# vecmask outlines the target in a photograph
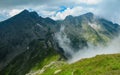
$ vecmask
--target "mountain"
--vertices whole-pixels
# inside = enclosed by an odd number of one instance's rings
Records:
[[[2,67],[6,66],[7,64],[8,63],[15,57],[20,54],[24,52],[28,49],[29,49],[29,44],[34,40],[40,39],[44,39],[49,38],[45,35],[50,35],[48,34],[57,30],[54,30],[58,28],[55,28],[57,24],[55,21],[49,18],[43,18],[39,16],[36,12],[30,12],[27,10],[25,10],[20,13],[14,16],[9,19],[2,22],[0,22],[0,60],[1,58],[0,63],[0,69],[1,71]]]
[[[64,26],[64,31],[61,33],[65,33],[61,36],[66,35],[67,35],[67,38],[70,39],[71,43],[70,44],[71,48],[72,46],[74,50],[81,49],[85,48],[83,47],[88,47],[90,43],[91,44],[95,46],[102,45],[106,45],[107,43],[108,42],[115,37],[118,36],[120,27],[118,24],[114,24],[111,22],[105,19],[98,17],[91,13],[87,13],[79,16],[74,17],[72,16],[71,15],[66,17],[64,21],[63,19],[62,25]]]
[[[41,68],[45,65],[49,63],[54,60],[56,60],[60,57],[59,56],[58,54],[52,46],[50,42],[49,43],[47,48],[46,43],[46,41],[44,40],[36,40],[32,41],[29,45],[29,49],[24,52],[21,54],[17,56],[3,69],[2,70],[0,73],[0,74],[5,75],[24,75],[30,71],[31,70],[35,70],[33,69],[38,70],[36,69]]]
[[[59,21],[55,21],[48,17],[47,18],[43,18],[36,13],[35,11],[31,12],[27,11],[29,10],[25,10],[20,13],[4,21],[0,22],[0,70],[0,74],[5,75],[26,75],[24,74],[32,75],[33,73],[38,71],[38,73],[41,72],[40,69],[43,69],[50,66],[56,62],[64,67],[65,61],[70,59],[71,58],[73,53],[77,52],[82,49],[91,47],[90,46],[90,45],[97,46],[106,46],[108,42],[109,42],[114,38],[118,36],[120,27],[118,24],[115,24],[103,18],[98,17],[96,16],[92,13],[87,13],[79,16],[75,16],[75,17],[70,15],[68,16],[63,20]],[[51,63],[50,65],[48,64]]]
[[[117,24],[115,24],[103,18],[101,18],[97,16],[96,16],[92,13],[88,13],[78,16],[74,16],[70,15],[66,17],[63,21],[60,21],[61,25],[60,31],[56,33],[56,39],[57,39],[60,46],[61,47],[62,47],[64,51],[64,55],[69,59],[73,58],[75,53],[76,53],[81,50],[87,49],[93,47],[91,48],[96,47],[103,47],[103,48],[107,46],[109,42],[111,42],[116,36],[117,38],[119,34],[120,26]]]

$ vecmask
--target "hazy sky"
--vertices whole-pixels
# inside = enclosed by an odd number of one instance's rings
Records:
[[[22,10],[27,9],[30,11],[37,11],[40,16],[45,17],[51,17],[51,18],[56,20],[57,19],[64,19],[67,15],[71,15],[76,16],[89,12],[92,12],[97,15],[105,18],[112,21],[120,24],[120,14],[119,16],[120,10],[120,1],[118,0],[0,0],[0,21],[4,20],[17,14],[22,11]]]

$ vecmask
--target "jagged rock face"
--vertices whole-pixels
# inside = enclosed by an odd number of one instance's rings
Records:
[[[63,22],[62,21],[62,26],[65,26],[64,31],[64,32],[66,35],[69,40],[70,38],[71,43],[70,41],[70,44],[73,49],[74,50],[83,49],[84,47],[88,47],[90,43],[91,44],[95,46],[102,45],[106,45],[108,41],[109,42],[112,39],[119,34],[119,32],[120,26],[117,24],[113,24],[113,23],[102,18],[97,17],[93,14],[92,13],[88,13],[80,16],[75,17],[71,16],[67,16]]]
[[[11,75],[24,75],[30,71],[31,69],[32,68],[36,66],[36,64],[37,66],[43,68],[41,67],[45,65],[42,65],[43,64],[42,61],[46,61],[44,59],[49,57],[49,58],[56,55],[57,54],[53,47],[51,42],[49,41],[45,42],[47,41],[43,39],[38,39],[40,40],[34,40],[31,42],[30,43],[28,46],[29,47],[26,51],[19,55],[14,58],[15,59],[11,61],[0,73],[2,75],[8,75],[6,74]],[[41,64],[41,65],[39,65],[37,64]]]
[[[46,39],[46,35],[49,29],[49,32],[54,32],[56,28],[55,28],[57,24],[55,21],[49,18],[43,18],[39,16],[36,12],[30,12],[26,10],[24,10],[24,11],[17,15],[16,15],[9,19],[2,22],[0,22],[0,60],[1,58],[0,63],[0,69],[6,65],[11,60],[16,56],[25,51],[26,51],[27,47],[32,40],[39,39]]]

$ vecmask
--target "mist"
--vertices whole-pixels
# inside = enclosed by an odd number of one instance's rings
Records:
[[[115,38],[107,44],[108,45],[104,47],[102,46],[95,46],[91,44],[87,44],[89,45],[88,48],[80,49],[76,52],[75,53],[73,49],[75,49],[71,47],[70,44],[71,41],[70,40],[67,36],[68,35],[64,33],[64,30],[65,26],[61,26],[60,32],[57,32],[55,35],[55,37],[58,41],[60,47],[63,48],[63,49],[65,53],[65,55],[68,54],[70,54],[72,57],[68,59],[68,63],[73,63],[85,58],[89,58],[94,57],[97,55],[108,54],[113,54],[120,53],[120,36]]]
[[[97,9],[95,12],[95,14],[105,18],[106,19],[113,21],[112,22],[120,24],[120,17],[119,12],[120,14],[120,8],[119,7],[120,3],[119,0],[103,0],[98,4],[96,9]]]
[[[93,57],[97,55],[108,54],[113,54],[120,53],[120,37],[117,38],[108,43],[109,44],[105,47],[99,47],[101,46],[97,47],[93,46],[89,46],[89,48],[80,50],[78,52],[74,53],[72,58],[68,60],[69,63],[73,63],[81,59],[85,58],[89,58]]]
[[[73,55],[74,54],[74,50],[73,52],[71,45],[70,47],[70,42],[71,42],[69,38],[68,39],[66,33],[64,33],[64,30],[65,26],[61,26],[60,30],[61,31],[57,33],[56,32],[55,37],[58,41],[60,47],[63,48],[64,52],[65,52],[64,55],[68,55],[66,54]]]

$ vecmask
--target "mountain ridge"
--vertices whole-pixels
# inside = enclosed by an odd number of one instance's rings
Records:
[[[120,27],[118,24],[114,24],[111,22],[102,18],[96,18],[96,16],[90,12],[79,16],[73,17],[75,16],[67,16],[64,20],[58,21],[60,22],[50,19],[52,18],[46,17],[48,18],[43,18],[36,13],[35,11],[31,12],[27,11],[29,10],[25,10],[20,13],[4,21],[0,22],[0,65],[0,69],[3,75],[6,75],[7,73],[9,74],[7,75],[15,74],[13,75],[19,74],[19,75],[28,73],[35,65],[28,68],[28,66],[26,68],[25,66],[21,67],[20,62],[25,65],[32,65],[30,64],[32,63],[28,64],[26,63],[36,60],[34,63],[35,64],[44,65],[40,63],[43,61],[37,61],[40,60],[38,59],[43,60],[48,57],[49,57],[49,53],[52,55],[51,58],[55,56],[53,55],[61,56],[56,58],[58,60],[66,59],[64,60],[71,59],[72,55],[66,52],[70,51],[71,50],[67,49],[69,47],[73,49],[71,51],[76,52],[77,52],[82,49],[87,48],[89,47],[89,43],[94,45],[95,46],[103,45],[106,46],[109,41],[118,36]],[[10,71],[8,72],[9,68],[10,69],[15,69],[16,71],[17,72]],[[22,69],[24,67],[26,70],[26,71],[21,70],[21,74],[19,70],[20,69]],[[62,24],[65,28],[61,31]],[[61,37],[55,37],[55,34],[57,34]],[[28,55],[28,60],[24,61],[24,58],[25,60]],[[61,41],[63,45],[65,46],[61,45]],[[40,54],[43,52],[43,55]],[[13,64],[11,63],[15,63],[15,65]],[[29,44],[34,43],[31,45]],[[67,41],[65,40],[66,38],[67,40]],[[33,58],[36,57],[36,59]],[[46,57],[45,58],[41,58],[44,57]],[[26,54],[28,53],[29,55]],[[13,67],[10,66],[12,65]]]

